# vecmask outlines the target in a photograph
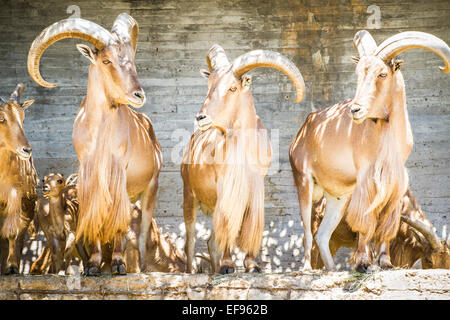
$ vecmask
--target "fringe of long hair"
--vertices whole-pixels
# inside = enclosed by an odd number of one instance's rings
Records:
[[[83,240],[91,243],[97,240],[104,242],[112,241],[117,236],[126,232],[131,219],[130,212],[130,203],[126,187],[126,172],[125,167],[118,157],[111,153],[106,142],[99,140],[99,148],[92,154],[81,162],[78,171],[78,187],[79,215],[76,236],[77,241],[83,236]],[[112,123],[106,123],[104,129],[104,136],[106,136],[114,130]]]
[[[264,224],[264,185],[263,178],[259,171],[249,164],[247,160],[246,140],[243,134],[237,132],[230,137],[227,137],[225,160],[224,164],[225,170],[217,182],[217,200],[214,212],[213,225],[217,244],[220,250],[224,251],[228,247],[233,246],[238,238],[238,246],[244,251],[257,255],[260,246]]]
[[[408,175],[405,167],[401,160],[390,129],[388,126],[383,128],[377,160],[363,173],[358,177],[358,181],[348,206],[346,220],[354,232],[358,232],[363,234],[370,239],[374,237],[376,245],[381,242],[388,241],[395,237],[397,231],[400,223],[401,207],[401,198],[405,194],[408,184]]]
[[[1,174],[0,175],[0,179],[11,180],[4,175],[17,175],[18,181],[20,181],[20,185],[10,185],[6,184],[1,187],[0,194],[0,202],[3,203],[3,214],[5,218],[4,222],[0,231],[1,236],[6,237],[11,237],[16,236],[23,227],[28,223],[30,219],[27,215],[23,213],[25,206],[21,205],[24,198],[34,201],[36,196],[36,188],[38,184],[38,180],[37,175],[32,158],[25,160],[20,159],[16,154],[10,152],[8,157],[4,159],[8,163],[2,163],[1,167],[8,170]]]

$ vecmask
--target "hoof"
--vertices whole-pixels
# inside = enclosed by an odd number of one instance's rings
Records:
[[[369,266],[369,264],[361,263],[356,266],[356,271],[360,273],[367,273]]]
[[[245,272],[250,273],[261,273],[261,268],[257,265],[253,265],[249,267],[247,267]]]
[[[100,276],[101,272],[99,267],[93,264],[89,263],[88,263],[86,267],[86,269],[84,273],[87,276]]]
[[[220,274],[229,274],[234,273],[234,267],[230,266],[222,266],[220,269]]]
[[[19,274],[19,272],[18,268],[14,266],[12,266],[8,267],[5,271],[5,275],[14,275]]]
[[[127,274],[126,270],[126,266],[124,262],[118,261],[113,261],[111,266],[112,270],[111,271],[112,275],[125,275]]]
[[[389,270],[395,267],[390,263],[386,262],[384,264],[383,262],[380,266],[382,270]]]

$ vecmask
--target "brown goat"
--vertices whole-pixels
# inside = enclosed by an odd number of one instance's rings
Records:
[[[298,195],[300,212],[305,234],[304,239],[305,258],[304,269],[310,269],[310,254],[312,245],[311,218],[312,204],[325,196],[327,200],[326,212],[315,237],[325,264],[328,270],[333,270],[335,266],[329,247],[329,240],[347,210],[346,219],[352,230],[359,233],[355,264],[358,271],[365,271],[369,265],[368,245],[374,239],[380,253],[380,265],[384,268],[392,267],[389,256],[389,241],[395,237],[400,223],[400,200],[407,190],[408,182],[408,175],[405,165],[413,146],[413,137],[408,115],[404,80],[400,69],[402,61],[394,59],[397,55],[409,49],[420,48],[429,50],[437,54],[444,60],[445,67],[440,69],[446,73],[450,72],[450,49],[444,41],[430,34],[419,32],[403,32],[388,38],[378,46],[367,31],[362,30],[355,35],[354,44],[361,57],[352,59],[356,62],[357,87],[354,98],[310,114],[290,146],[289,156]]]
[[[62,174],[56,173],[52,173],[44,177],[43,182],[43,197],[38,199],[36,207],[36,216],[38,224],[45,234],[46,240],[46,244],[42,252],[38,258],[31,266],[30,273],[35,274],[43,274],[50,264],[49,273],[57,273],[62,270],[67,271],[74,255],[82,261],[84,266],[87,264],[88,258],[84,244],[80,240],[75,242],[75,235],[78,216],[78,207],[77,190],[76,186],[71,179],[74,175],[70,176],[66,181]]]
[[[76,236],[92,244],[92,252],[88,265],[84,270],[87,275],[99,275],[102,261],[102,246],[113,243],[112,262],[112,274],[126,274],[126,267],[123,257],[122,241],[130,223],[130,204],[141,198],[143,215],[139,241],[139,250],[141,265],[141,270],[145,270],[146,243],[156,201],[159,173],[162,163],[161,149],[155,135],[151,121],[146,115],[137,112],[128,107],[140,108],[145,104],[146,98],[144,91],[140,84],[134,62],[138,38],[138,23],[126,13],[122,13],[115,19],[111,32],[90,21],[78,18],[71,18],[59,21],[42,31],[32,44],[28,57],[28,70],[32,79],[44,87],[56,87],[42,79],[39,70],[39,61],[46,48],[59,40],[66,38],[77,38],[85,40],[95,46],[95,51],[86,45],[78,44],[77,48],[90,62],[87,91],[74,123],[73,134],[74,146],[80,163],[78,174],[79,217]]]
[[[230,63],[223,48],[216,44],[211,47],[206,58],[209,70],[202,73],[208,78],[208,94],[196,119],[197,126],[184,153],[181,168],[184,187],[184,199],[183,208],[186,230],[186,241],[185,250],[187,257],[187,273],[192,272],[195,243],[195,223],[199,205],[204,215],[213,216],[213,230],[208,246],[214,272],[231,273],[235,270],[230,250],[235,245],[246,253],[244,264],[247,272],[261,272],[255,260],[260,248],[264,226],[264,179],[270,165],[271,157],[271,145],[267,132],[256,112],[250,88],[251,78],[245,74],[252,69],[263,67],[270,67],[283,71],[293,82],[297,92],[297,103],[303,99],[305,88],[304,81],[298,68],[284,56],[276,52],[263,50],[255,50],[243,54]]]
[[[29,225],[34,216],[34,207],[37,196],[36,191],[38,180],[32,157],[31,147],[25,135],[23,124],[26,110],[35,100],[29,100],[21,103],[20,99],[24,89],[24,84],[18,84],[8,101],[0,100],[0,196],[0,238],[8,239],[8,246],[4,240],[0,250],[4,251],[8,248],[8,254],[2,253],[5,258],[1,258],[2,262],[0,266],[2,274],[19,274],[21,253],[26,232]]]
[[[446,242],[440,241],[433,229],[431,223],[421,209],[415,198],[409,188],[401,200],[401,223],[396,237],[390,241],[391,262],[395,267],[410,268],[420,259],[423,269],[436,268],[450,269],[450,237]],[[332,256],[342,247],[352,248],[356,248],[358,234],[352,231],[347,222],[343,219],[333,233],[329,243]],[[313,205],[312,225],[313,236],[317,233],[319,225],[323,218],[325,211],[326,201],[324,197],[318,202]],[[316,243],[313,243],[311,261],[313,269],[321,269],[324,265],[320,257],[320,252]],[[370,262],[373,263],[375,254],[373,248],[370,252]]]

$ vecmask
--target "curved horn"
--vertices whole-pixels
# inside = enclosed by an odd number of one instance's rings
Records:
[[[207,62],[209,69],[210,72],[221,68],[230,66],[230,63],[223,48],[219,45],[218,44],[214,44],[209,50],[206,57]]]
[[[10,101],[14,101],[18,103],[20,102],[20,99],[22,94],[24,90],[25,85],[22,83],[18,83],[14,91],[13,92],[10,97]]]
[[[116,19],[111,30],[111,33],[115,33],[118,37],[120,39],[125,42],[128,41],[130,42],[135,52],[137,47],[139,29],[138,24],[135,19],[126,13],[121,13]]]
[[[358,52],[360,57],[374,54],[374,53],[377,48],[376,42],[369,32],[365,30],[361,30],[355,34],[353,41],[353,44],[355,48]]]
[[[450,48],[444,41],[429,33],[417,32],[402,32],[387,39],[378,46],[375,55],[386,61],[390,60],[394,58],[403,51],[414,48],[420,48],[432,51],[440,56],[444,61],[446,67],[440,67],[441,71],[445,73],[450,73],[450,67],[449,63],[450,57]]]
[[[233,65],[232,70],[235,76],[239,78],[247,72],[256,68],[266,67],[278,69],[286,74],[294,84],[296,89],[297,95],[296,102],[299,102],[303,99],[305,91],[305,84],[302,76],[299,70],[291,61],[281,54],[273,51],[263,50],[256,50],[243,54],[235,59],[232,64]]]
[[[0,104],[5,104],[6,102],[1,96],[0,99]]]
[[[114,41],[114,39],[110,33],[110,32],[97,24],[90,21],[79,18],[69,18],[55,23],[43,30],[39,36],[33,41],[29,51],[27,65],[28,63],[28,71],[32,79],[41,86],[48,87],[56,87],[56,84],[49,83],[42,78],[39,69],[39,63],[42,55],[48,47],[59,40],[67,38],[77,38],[85,40],[93,44],[96,48],[100,50]]]
[[[430,244],[433,250],[438,250],[441,246],[441,242],[439,238],[435,232],[433,228],[421,221],[410,217],[409,216],[401,215],[401,220],[417,230],[422,233],[425,238]]]

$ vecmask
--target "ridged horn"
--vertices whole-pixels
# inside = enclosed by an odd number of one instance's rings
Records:
[[[244,54],[235,59],[232,64],[232,70],[235,76],[239,78],[244,74],[256,68],[268,67],[277,69],[285,73],[295,85],[297,95],[296,102],[300,102],[303,98],[305,93],[305,84],[300,71],[290,60],[281,54],[273,51],[263,50],[255,50]]]
[[[399,54],[409,49],[418,48],[429,50],[439,55],[444,61],[446,67],[440,67],[441,71],[445,73],[450,73],[450,67],[449,63],[450,57],[450,48],[443,40],[433,35],[428,33],[412,31],[413,32],[402,32],[387,39],[378,46],[375,55],[383,60],[388,61],[394,58]]]
[[[18,83],[14,91],[13,92],[10,97],[10,101],[14,101],[18,103],[20,102],[20,99],[22,94],[24,90],[25,85],[22,83]]]
[[[353,44],[356,50],[358,51],[359,57],[366,56],[374,54],[374,53],[377,48],[376,42],[372,36],[369,32],[365,30],[361,30],[355,34],[353,41]]]
[[[130,42],[135,52],[137,47],[139,29],[138,24],[135,19],[126,13],[121,13],[116,19],[111,30],[111,33],[115,33],[119,38],[121,40],[125,42],[128,41]]]
[[[46,49],[54,43],[62,39],[69,38],[76,38],[88,41],[92,44],[99,50],[115,41],[110,32],[97,24],[87,20],[79,18],[70,18],[59,21],[44,29],[41,33],[33,42],[29,51],[27,64],[30,76],[35,82],[44,87],[56,87],[56,84],[49,83],[43,79],[40,73],[39,68],[40,59]]]
[[[412,218],[408,216],[402,215],[401,220],[417,230],[421,233],[429,243],[433,250],[438,250],[441,246],[441,242],[439,238],[432,227],[419,220],[415,219]]]
[[[218,44],[214,44],[209,50],[206,57],[207,62],[209,69],[210,72],[214,71],[212,70],[217,70],[223,67],[229,67],[230,63],[223,48],[219,45]]]

